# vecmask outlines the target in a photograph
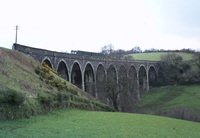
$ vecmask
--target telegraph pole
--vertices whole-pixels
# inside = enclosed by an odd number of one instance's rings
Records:
[[[15,43],[16,45],[17,43],[17,35],[19,27],[17,24],[15,27],[16,32]]]

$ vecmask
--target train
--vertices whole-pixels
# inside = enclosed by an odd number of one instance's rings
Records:
[[[74,50],[73,50],[72,49],[71,54],[82,55],[87,56],[91,56],[102,57],[105,55],[101,53],[90,52],[86,51]]]

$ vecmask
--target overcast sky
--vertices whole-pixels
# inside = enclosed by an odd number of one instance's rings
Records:
[[[129,50],[136,46],[140,46],[143,50],[152,48],[159,49],[175,49],[190,48],[196,50],[200,48],[200,0],[0,0],[0,46],[2,47],[11,48],[13,43],[15,42],[15,33],[14,26],[19,25],[20,27],[18,33],[18,43],[23,45],[57,51],[83,50],[88,51],[99,52],[104,45],[113,44],[115,49],[120,49]]]

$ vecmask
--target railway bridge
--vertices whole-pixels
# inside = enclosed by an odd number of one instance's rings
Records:
[[[140,95],[148,91],[150,85],[154,85],[158,79],[160,75],[159,73],[161,69],[161,63],[159,62],[146,61],[124,60],[110,59],[105,57],[97,56],[92,56],[72,54],[58,52],[35,48],[17,44],[13,44],[13,49],[17,50],[28,55],[41,62],[44,62],[49,65],[52,69],[56,71],[66,80],[75,85],[81,89],[89,93],[101,101],[112,106],[114,105],[106,89],[108,84],[112,83],[117,85],[117,91],[127,91],[124,93],[119,93],[117,99],[118,107],[120,111],[126,111],[128,110],[127,106],[136,101],[140,99]]]

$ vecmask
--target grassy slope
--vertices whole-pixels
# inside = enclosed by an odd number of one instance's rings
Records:
[[[200,90],[200,85],[196,85],[192,86],[171,86],[158,88],[154,88],[149,92],[141,96],[141,102],[133,105],[133,109],[135,112],[151,114],[158,115],[163,115],[173,117],[190,120],[196,121],[200,121],[200,100],[199,102],[200,97],[200,93],[199,88]]]
[[[58,91],[57,88],[45,83],[45,81],[42,81],[39,77],[35,72],[36,67],[41,67],[41,64],[30,57],[21,53],[17,51],[1,48],[0,49],[0,88],[5,87],[20,91],[32,97],[35,97],[36,92],[47,92]],[[97,100],[83,91],[77,88],[66,81],[55,74],[54,73],[55,78],[65,81],[68,87],[76,91],[77,91],[86,98],[91,98],[89,99]]]
[[[17,51],[0,48],[0,119],[13,119],[18,118],[29,117],[32,115],[37,115],[43,113],[47,111],[65,107],[77,107],[83,109],[98,110],[102,110],[104,108],[111,108],[106,105],[99,103],[96,99],[85,92],[79,89],[50,71],[49,70],[49,75],[53,75],[55,79],[63,83],[67,86],[67,90],[62,92],[57,87],[50,85],[50,83],[47,84],[47,79],[41,79],[41,76],[35,73],[35,69],[39,67],[42,68],[42,65],[38,62],[34,60],[30,57]]]
[[[162,56],[160,55],[165,55],[169,53],[165,52],[157,52],[155,53],[147,53],[133,54],[131,55],[133,56],[135,60],[141,60],[156,61],[161,61],[160,57]],[[191,60],[193,55],[188,53],[183,53],[177,52],[179,53],[175,53],[177,54],[181,56],[182,56],[182,57],[184,61]]]
[[[40,66],[39,62],[37,62],[32,59],[31,58],[19,53],[19,52],[14,51],[6,49],[0,48],[0,86],[3,87],[7,87],[12,89],[19,90],[22,92],[30,94],[38,90],[36,89],[41,89],[40,87],[41,85],[43,90],[48,91],[49,88],[48,87],[45,83],[35,78],[38,78],[34,71],[37,66]]]
[[[6,122],[0,122],[0,137],[114,137],[139,137],[143,138],[148,137],[168,137],[172,138],[183,137],[190,137],[195,138],[200,137],[200,123],[191,122],[187,121],[156,116],[135,114],[123,113],[101,112],[88,111],[78,110],[72,110],[68,109],[64,110],[51,112],[46,115],[37,116],[30,119],[23,119]]]

